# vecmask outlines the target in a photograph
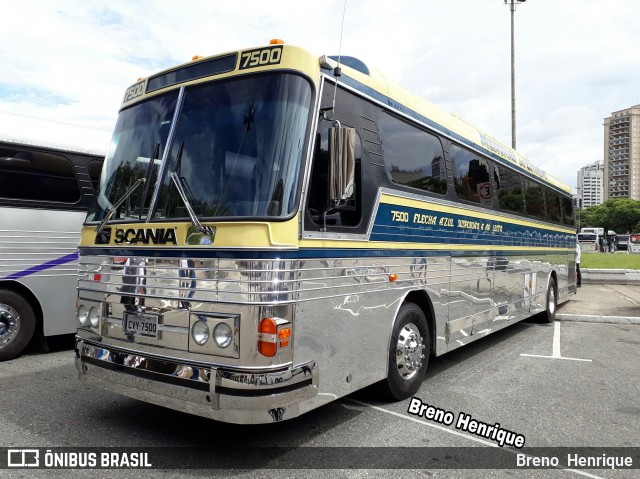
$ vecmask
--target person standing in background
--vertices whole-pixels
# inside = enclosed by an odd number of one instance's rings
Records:
[[[581,249],[580,244],[578,241],[576,244],[576,265],[577,287],[581,287],[581,276],[580,265]]]

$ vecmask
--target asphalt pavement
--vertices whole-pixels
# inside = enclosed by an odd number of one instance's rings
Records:
[[[583,282],[582,287],[577,289],[577,293],[559,307],[557,319],[564,321],[583,321],[622,324],[640,324],[640,284],[592,284]]]

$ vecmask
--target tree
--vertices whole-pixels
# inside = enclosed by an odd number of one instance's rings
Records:
[[[618,230],[616,231],[623,233],[630,233],[634,231],[636,226],[640,221],[640,201],[629,199],[617,199],[608,201],[613,201],[612,209],[613,220]]]
[[[594,219],[594,215],[599,206],[600,205],[596,205],[586,208],[581,208],[576,211],[576,216],[579,220],[580,227],[597,227],[601,225],[596,224]]]
[[[581,211],[583,226],[600,227],[605,229],[605,236],[608,230],[613,230],[619,233],[633,232],[640,221],[640,201],[623,198],[614,198],[600,205],[590,207]]]
[[[607,235],[607,231],[614,227],[613,214],[612,215],[613,205],[612,200],[610,200],[598,206],[591,213],[590,221],[594,227],[599,227],[604,229],[605,236]]]

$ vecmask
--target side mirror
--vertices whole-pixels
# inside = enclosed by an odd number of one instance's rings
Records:
[[[329,185],[329,198],[331,206],[335,207],[342,201],[348,198],[353,194],[355,174],[355,129],[343,127],[330,127],[329,132],[330,160]]]

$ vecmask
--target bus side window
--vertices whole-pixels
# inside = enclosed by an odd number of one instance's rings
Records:
[[[332,125],[330,121],[321,120],[316,135],[316,144],[314,153],[309,192],[308,209],[312,221],[319,226],[323,225],[323,214],[326,210],[326,227],[354,227],[359,225],[362,218],[362,202],[361,193],[362,187],[361,176],[361,142],[359,137],[356,133],[356,150],[355,183],[352,195],[341,206],[327,211],[329,203],[329,172],[330,156],[328,136],[328,130]]]
[[[562,200],[562,207],[563,223],[568,226],[574,226],[575,224],[574,212],[573,207],[573,203],[572,199],[563,197]]]
[[[533,217],[540,219],[545,219],[546,215],[545,208],[544,190],[542,186],[528,179],[524,181],[526,186],[525,195],[526,209],[528,214]]]
[[[545,196],[547,209],[548,219],[554,222],[561,222],[561,212],[560,199],[558,194],[548,188],[545,188]]]
[[[524,203],[521,179],[520,175],[501,166],[495,166],[495,175],[499,180],[499,184],[497,183],[499,209],[520,214],[524,213]]]
[[[492,194],[487,161],[471,152],[452,144],[450,151],[450,155],[454,163],[454,182],[456,192],[459,198],[478,203],[489,204],[492,200]]]
[[[445,195],[447,191],[447,175],[442,144],[438,137],[383,111],[379,119],[378,125],[383,148],[383,159],[387,174],[393,183],[421,190]]]
[[[66,158],[60,155],[27,150],[4,148],[0,148],[0,196],[13,199],[45,201],[71,203],[76,204],[80,199],[81,195],[79,186],[75,176],[73,164]]]

